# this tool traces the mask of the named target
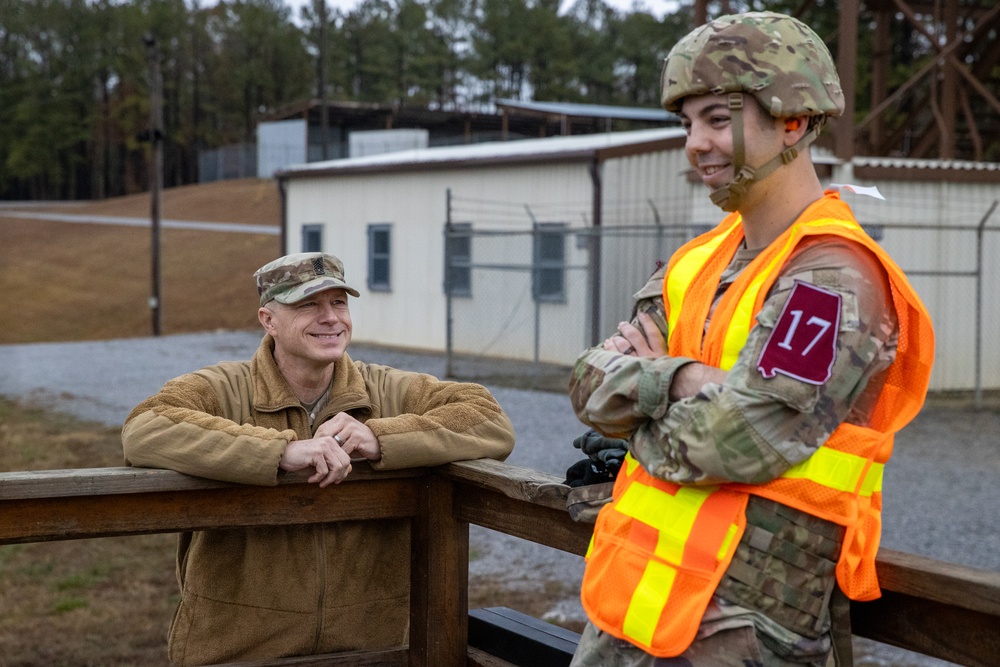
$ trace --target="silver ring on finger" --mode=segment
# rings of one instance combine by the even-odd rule
[[[333,434],[333,438],[339,445],[343,446],[344,442],[340,437],[339,434],[335,434],[334,436]]]

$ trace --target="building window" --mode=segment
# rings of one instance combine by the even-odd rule
[[[561,223],[542,223],[535,226],[533,258],[534,268],[532,286],[535,300],[545,302],[565,302],[565,224]]]
[[[370,224],[368,228],[368,288],[372,291],[381,291],[385,292],[391,290],[391,276],[390,272],[391,258],[391,224]]]
[[[445,245],[445,293],[454,296],[471,296],[471,231],[472,227],[471,223],[454,223],[446,230]]]
[[[323,224],[307,224],[302,226],[302,252],[322,252]]]

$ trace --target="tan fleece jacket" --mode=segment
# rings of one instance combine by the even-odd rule
[[[169,635],[169,656],[176,665],[192,665],[396,646],[407,643],[409,568],[409,524],[407,520],[202,531],[180,534],[177,561],[181,598]],[[163,468],[224,481],[263,485],[277,484],[279,456],[289,441],[311,437],[308,416],[283,379],[272,357],[273,341],[267,336],[250,362],[225,362],[173,380],[131,412],[121,434],[128,465]],[[347,412],[367,425],[379,439],[383,459],[372,464],[379,469],[433,466],[457,460],[484,458],[504,459],[512,449],[515,437],[509,420],[486,388],[470,383],[441,382],[431,376],[353,361],[346,355],[336,363],[328,404],[315,419],[316,427],[338,412]]]

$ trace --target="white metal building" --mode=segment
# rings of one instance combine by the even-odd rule
[[[337,254],[345,262],[348,281],[363,293],[352,305],[356,340],[417,349],[443,350],[450,335],[444,271],[444,223],[469,224],[478,234],[558,224],[570,232],[561,260],[567,269],[564,290],[558,299],[530,304],[541,324],[526,325],[515,311],[499,306],[530,290],[528,274],[501,270],[524,261],[514,254],[515,241],[477,243],[470,261],[487,266],[464,299],[451,299],[451,320],[461,324],[462,335],[451,338],[453,351],[567,364],[586,346],[610,333],[618,321],[627,317],[631,294],[644,282],[656,263],[694,231],[716,224],[721,214],[709,201],[702,185],[688,180],[682,129],[662,129],[422,149],[286,167],[277,174],[284,198],[283,225],[286,252],[319,249]],[[1000,335],[977,337],[976,332],[1000,331],[1000,296],[988,288],[999,283],[1000,238],[975,231],[980,222],[1000,229],[1000,212],[993,216],[989,206],[1000,194],[1000,165],[873,161],[860,158],[845,166],[819,156],[816,161],[822,182],[876,185],[888,201],[845,194],[847,201],[909,274],[935,320],[939,354],[932,380],[933,389],[1000,388]],[[683,231],[684,239],[668,233],[665,247],[651,242],[639,258],[634,246],[603,243],[596,272],[571,270],[587,265],[592,249],[581,230],[633,226]],[[983,291],[976,297],[976,238],[983,238]],[[494,340],[498,318],[509,320],[502,338]]]
[[[288,253],[319,247],[343,258],[349,277],[364,294],[352,306],[357,325],[356,339],[391,345],[440,350],[444,348],[446,333],[443,227],[447,219],[448,191],[460,199],[518,203],[575,226],[618,223],[620,216],[594,221],[594,216],[614,209],[615,199],[678,201],[690,191],[684,179],[683,130],[672,129],[563,137],[415,150],[290,167],[279,174],[285,198],[285,227]],[[585,285],[573,285],[562,304],[546,304],[551,327],[577,332],[542,352],[542,360],[566,363],[580,351],[590,327]],[[511,289],[504,278],[478,285],[473,300],[496,299],[495,290]],[[388,280],[372,275],[372,267],[384,258],[370,244],[388,243]],[[649,271],[622,276],[626,298]],[[499,350],[500,356],[531,359],[530,348]],[[526,214],[521,225],[530,231],[533,222]],[[594,203],[597,192],[605,194],[605,201]],[[503,257],[493,256],[477,260],[504,261]],[[577,257],[567,256],[566,263],[579,262]],[[584,251],[571,247],[571,255]]]

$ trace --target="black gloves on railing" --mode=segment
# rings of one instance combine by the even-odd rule
[[[589,457],[575,463],[567,469],[565,484],[576,487],[607,482],[614,480],[628,450],[626,440],[606,437],[591,429],[573,441],[573,445]]]

